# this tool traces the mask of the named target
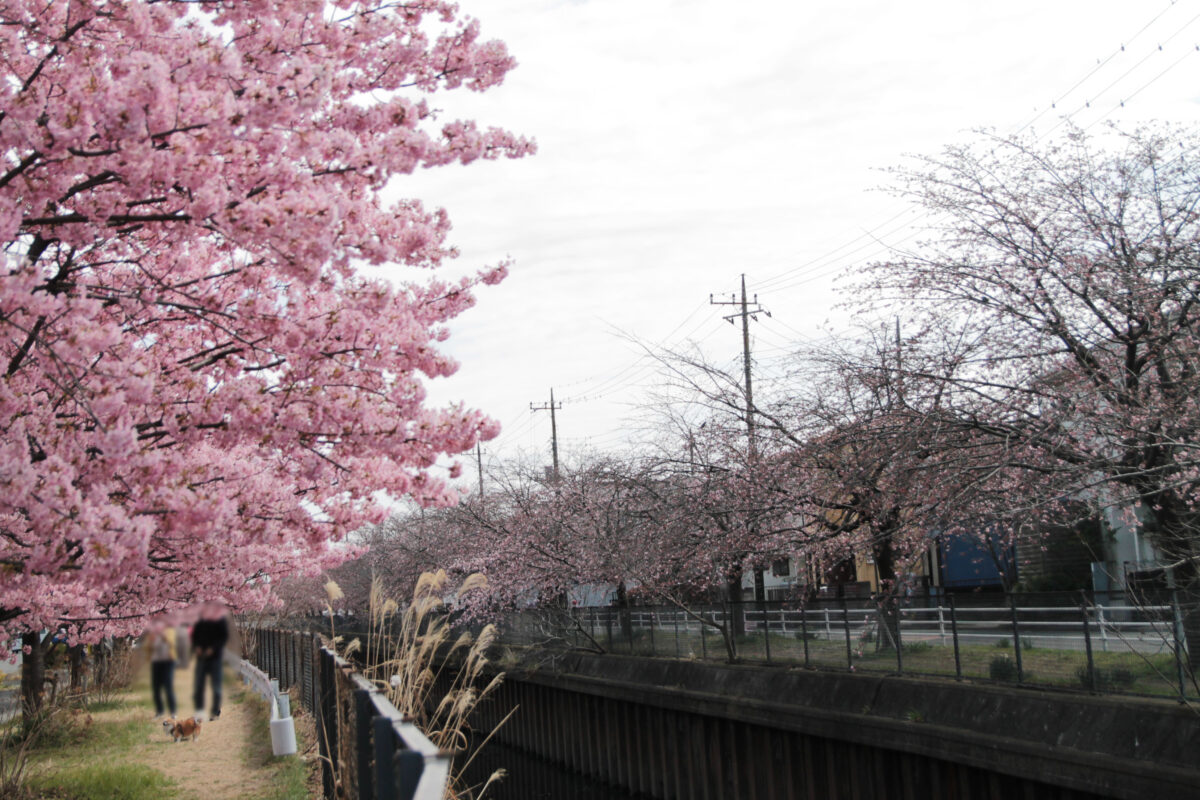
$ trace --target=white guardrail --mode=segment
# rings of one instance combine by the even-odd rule
[[[287,693],[280,691],[278,680],[269,678],[266,674],[245,659],[240,659],[238,665],[238,671],[244,682],[256,691],[269,705],[271,710],[270,723],[270,731],[273,755],[278,756],[296,754],[297,748],[294,721],[290,708],[290,699]]]

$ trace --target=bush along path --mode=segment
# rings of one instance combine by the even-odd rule
[[[155,717],[147,676],[113,702],[87,711],[64,712],[64,719],[35,755],[30,784],[33,798],[84,800],[116,798],[125,800],[306,800],[315,796],[314,763],[310,718],[297,716],[298,755],[277,758],[272,755],[269,731],[269,709],[257,694],[243,685],[235,673],[227,669],[224,682],[225,696],[220,719],[203,722],[197,741],[173,742]],[[176,672],[175,686],[181,717],[192,715],[192,670],[182,668]]]

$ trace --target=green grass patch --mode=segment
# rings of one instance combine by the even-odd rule
[[[836,624],[829,639],[823,625],[808,626],[809,637],[807,644],[798,634],[770,635],[770,661],[775,664],[804,664],[806,649],[809,666],[825,669],[845,669],[852,664],[858,670],[896,673],[899,664],[894,649],[876,649],[875,642],[851,638],[851,658],[848,663],[846,640]],[[1179,691],[1174,656],[1171,652],[1148,653],[1094,651],[1092,656],[1100,692],[1176,697]],[[1086,651],[1048,648],[1044,642],[1033,648],[1025,637],[1020,644],[1023,683],[1077,690],[1089,690]],[[960,645],[960,659],[963,678],[1016,682],[1016,653],[1011,639],[999,639],[996,643]],[[902,660],[904,674],[955,677],[956,670],[952,643],[926,639],[903,641]],[[671,635],[657,637],[656,655],[724,661],[726,655],[720,636],[708,633],[703,643],[697,633],[681,634],[677,639]],[[738,657],[752,663],[767,660],[762,634],[737,639]],[[1012,663],[1011,675],[992,665],[998,657],[1007,657]],[[1196,698],[1196,688],[1189,682],[1186,688],[1189,697]],[[616,643],[615,652],[628,652]]]
[[[79,763],[63,768],[55,769],[53,773],[34,775],[29,782],[29,788],[46,796],[68,800],[160,800],[174,795],[174,784],[159,772],[145,765],[94,760],[83,763]]]
[[[264,700],[253,691],[242,688],[235,693],[236,700],[245,704],[253,713],[250,743],[243,755],[246,764],[251,768],[270,771],[271,792],[260,796],[254,800],[307,800],[310,796],[308,786],[310,766],[297,755],[274,757],[270,734],[270,709]],[[297,728],[297,750],[303,753],[306,744],[303,740],[302,731]]]
[[[149,707],[149,702],[133,702],[127,699],[118,698],[93,703],[89,703],[85,706],[90,713],[99,713],[136,708]]]
[[[1178,695],[1174,658],[1172,653],[1153,654],[1094,652],[1093,661],[1099,677],[1098,688],[1103,691],[1165,696]],[[1085,690],[1080,674],[1087,675],[1087,657],[1085,651],[1039,648],[1021,650],[1021,665],[1025,683]],[[963,677],[1016,681],[1015,651],[990,645],[966,645],[959,648]],[[913,651],[906,646],[903,659],[905,673],[954,676],[955,672],[953,648],[939,646]],[[856,653],[855,664],[865,669],[894,670],[896,662],[894,651],[874,651],[867,647],[860,658]],[[998,659],[1006,659],[1011,665],[1011,675],[996,665]]]

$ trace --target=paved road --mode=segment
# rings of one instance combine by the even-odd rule
[[[0,724],[6,722],[15,717],[19,709],[19,689],[6,690],[0,691]]]
[[[14,716],[19,707],[19,680],[20,662],[11,663],[5,658],[0,658],[0,723],[6,722]]]

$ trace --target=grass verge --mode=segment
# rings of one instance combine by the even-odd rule
[[[31,755],[25,794],[2,800],[187,800],[211,796],[195,785],[181,785],[155,766],[151,753],[158,743],[153,735],[148,745],[148,719],[153,712],[148,683],[144,678],[116,699],[84,709],[60,709],[51,717]],[[252,786],[242,793],[223,791],[219,797],[241,800],[311,800],[316,783],[310,776],[317,760],[305,757],[315,740],[308,719],[297,716],[298,756],[274,757],[270,743],[269,707],[229,673],[225,685],[230,704],[242,704],[249,712],[252,729],[245,746],[233,752],[253,774]],[[221,763],[212,763],[212,769],[221,770]],[[207,732],[208,736],[219,735],[216,729]],[[190,743],[174,747],[191,747]]]
[[[313,792],[317,786],[316,772],[317,761],[309,757],[315,741],[310,720],[302,716],[299,708],[293,708],[297,741],[298,756],[274,756],[270,733],[270,710],[265,701],[253,691],[243,687],[235,692],[235,701],[244,703],[253,710],[253,724],[249,745],[242,755],[247,766],[257,771],[268,771],[271,788],[268,794],[256,796],[253,800],[305,800],[318,795]]]
[[[175,785],[165,775],[149,766],[133,762],[128,756],[135,750],[144,746],[146,731],[145,716],[150,707],[148,687],[139,686],[120,697],[87,709],[57,709],[49,720],[32,755],[27,786],[28,797],[41,800],[162,800],[175,797]]]

